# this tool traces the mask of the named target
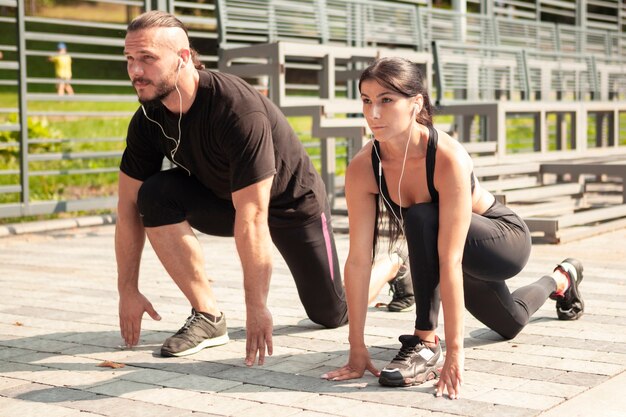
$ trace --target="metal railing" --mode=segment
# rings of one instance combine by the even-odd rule
[[[11,104],[0,110],[0,116],[5,123],[0,124],[2,166],[0,170],[0,217],[13,217],[54,213],[64,211],[75,211],[113,208],[117,199],[113,186],[105,191],[94,192],[89,189],[102,188],[102,184],[115,182],[120,158],[124,145],[124,136],[98,135],[84,129],[74,132],[71,137],[59,138],[57,125],[89,120],[108,121],[129,120],[134,111],[125,103],[137,101],[124,70],[123,39],[127,22],[114,22],[81,20],[79,16],[71,18],[45,18],[26,15],[25,2],[2,0],[0,6],[7,12],[0,22],[4,34],[14,34],[14,45],[2,45],[4,58],[0,63],[4,101]],[[58,43],[65,43],[75,68],[79,63],[84,72],[98,73],[98,78],[73,78],[70,83],[76,90],[76,94],[59,95],[54,93],[56,84],[62,81],[54,77],[53,64],[47,59],[55,55]],[[114,0],[96,2],[121,11],[121,15],[130,18],[134,13],[152,8],[151,1]],[[98,35],[89,34],[95,29]]]

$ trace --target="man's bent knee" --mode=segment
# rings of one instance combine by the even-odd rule
[[[323,314],[317,313],[309,314],[310,320],[325,327],[330,329],[339,327],[344,325],[348,323],[348,318],[347,307],[340,312],[333,314]]]
[[[185,212],[175,199],[176,192],[171,189],[168,179],[159,175],[155,175],[144,182],[138,191],[137,204],[143,223],[145,227],[157,227],[166,225],[179,223],[185,220]]]

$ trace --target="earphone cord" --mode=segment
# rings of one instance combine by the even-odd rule
[[[398,184],[399,207],[400,219],[396,215],[389,201],[385,197],[382,191],[382,161],[377,149],[373,142],[375,139],[372,135],[372,145],[379,161],[379,170],[378,168],[379,179],[378,183],[379,189],[379,194],[387,205],[394,217],[398,222],[403,233],[405,235],[403,214],[402,211],[402,202],[401,185],[403,178],[405,170],[406,162],[408,154],[408,148],[410,143],[412,132],[415,124],[411,121],[411,125],[405,148],[405,150],[401,172]]]
[[[378,183],[379,191],[379,195],[387,206],[389,210],[392,214],[398,223],[402,231],[403,235],[405,234],[404,229],[403,218],[402,220],[396,215],[394,210],[392,206],[385,196],[382,190],[382,161],[379,153],[378,152],[377,148],[373,142],[375,139],[372,135],[372,145],[374,148],[376,154],[379,161],[378,173],[379,179]],[[402,209],[400,206],[400,215],[402,218]]]
[[[146,111],[143,105],[141,106],[144,114],[147,119],[152,122],[156,124],[161,130],[164,136],[168,139],[172,140],[175,144],[175,146],[170,153],[173,162],[178,166],[182,168],[191,176],[190,170],[175,160],[175,155],[180,145],[182,134],[181,124],[183,115],[182,110],[182,95],[177,85],[180,69],[180,65],[176,75],[175,84],[175,88],[179,96],[179,117],[177,126],[178,128],[178,140],[167,135],[162,125],[153,119],[148,116]]]
[[[412,132],[414,127],[414,123],[412,120],[408,138],[406,144],[402,167],[398,185],[399,204],[400,208],[400,216],[402,220],[402,225],[404,225],[403,221],[402,204],[401,183],[404,175],[407,157],[408,155],[408,150],[411,139]],[[404,228],[403,231],[404,233]]]

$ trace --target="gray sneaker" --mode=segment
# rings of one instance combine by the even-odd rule
[[[172,336],[166,339],[161,349],[161,355],[166,357],[191,355],[205,348],[222,345],[229,341],[225,317],[223,313],[215,322],[193,309],[190,316],[187,319],[182,328]]]

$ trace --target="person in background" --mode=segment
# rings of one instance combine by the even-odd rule
[[[70,83],[72,76],[72,57],[68,54],[66,44],[60,41],[57,46],[57,54],[48,58],[50,62],[52,62],[54,66],[55,76],[57,80],[57,94],[61,96],[66,94],[73,95],[74,91]]]

